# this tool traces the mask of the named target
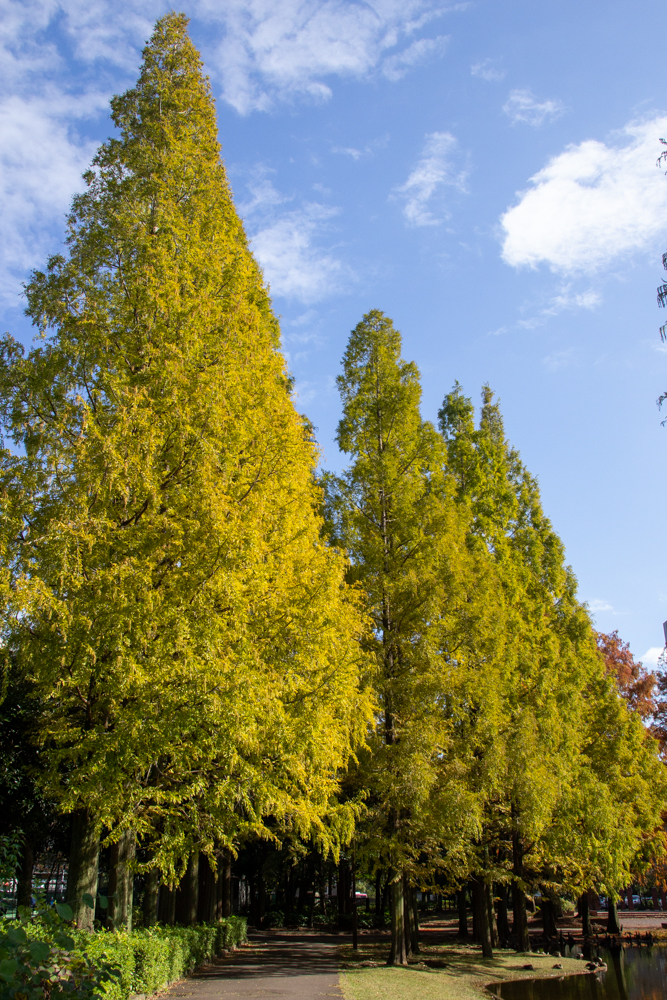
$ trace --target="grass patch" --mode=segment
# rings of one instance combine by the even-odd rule
[[[361,939],[356,954],[349,945],[341,949],[340,981],[345,1000],[478,1000],[484,995],[484,986],[492,982],[516,979],[558,977],[563,975],[583,972],[585,963],[580,960],[533,954],[518,954],[513,951],[497,950],[493,959],[482,959],[481,949],[456,945],[422,945],[422,953],[413,959],[407,968],[389,968],[384,965],[388,951],[388,940],[381,943],[366,943]],[[562,964],[563,970],[553,970],[554,963]],[[533,970],[522,969],[525,964],[532,964]]]

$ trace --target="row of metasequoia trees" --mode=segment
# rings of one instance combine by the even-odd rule
[[[178,883],[187,919],[221,913],[230,858],[253,845],[300,844],[317,871],[348,857],[391,898],[391,963],[407,961],[415,888],[472,886],[477,934],[488,954],[496,933],[490,901],[493,885],[506,914],[511,894],[517,947],[527,947],[526,890],[539,885],[546,900],[595,888],[611,896],[662,854],[661,811],[667,785],[654,741],[608,671],[558,538],[541,509],[538,486],[506,441],[498,405],[485,387],[480,421],[458,384],[444,399],[437,427],[421,418],[419,371],[401,358],[401,338],[385,314],[371,311],[353,331],[343,360],[338,444],[350,462],[343,474],[317,477],[312,427],[295,409],[268,292],[237,215],[220,157],[213,101],[183,15],[171,14],[157,22],[136,86],[110,104],[118,135],[101,146],[69,215],[66,249],[27,285],[28,312],[40,335],[28,354],[8,335],[2,345],[0,404],[6,447],[2,453],[0,535],[7,732],[21,733],[12,761],[15,788],[34,781],[33,799],[13,820],[23,830],[48,806],[70,819],[68,895],[80,926],[91,926],[92,912],[80,900],[97,892],[100,843],[109,853],[114,906],[127,909],[128,872],[141,871],[153,913],[158,878],[163,884],[163,919],[174,919]]]

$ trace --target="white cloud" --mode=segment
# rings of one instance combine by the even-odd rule
[[[98,111],[106,97],[93,94],[86,100],[54,101],[48,92],[38,99],[16,96],[0,101],[0,204],[2,208],[3,239],[0,248],[0,295],[7,305],[17,305],[21,282],[28,270],[44,262],[44,258],[55,248],[54,234],[45,222],[60,219],[60,232],[56,238],[60,242],[64,231],[65,219],[73,191],[85,187],[80,175],[89,165],[97,144],[81,139],[76,130],[76,121]]]
[[[335,153],[345,155],[350,157],[356,161],[363,155],[362,151],[353,147],[337,147],[333,147],[332,152]]]
[[[436,132],[425,135],[426,140],[421,157],[404,184],[394,190],[405,201],[403,212],[409,223],[416,226],[438,225],[443,219],[434,217],[429,206],[430,201],[442,187],[449,186],[465,192],[466,172],[455,167],[452,161],[459,156],[458,142],[454,136],[447,132]],[[447,216],[446,211],[441,211],[441,216]]]
[[[560,287],[556,295],[552,297],[547,306],[542,312],[542,315],[549,316],[556,315],[563,311],[578,308],[593,310],[601,303],[602,299],[600,294],[592,288],[580,293],[571,293],[569,284]]]
[[[305,94],[315,99],[327,99],[332,93],[326,79],[332,76],[363,77],[380,67],[387,56],[386,75],[391,79],[397,79],[414,64],[442,49],[442,40],[425,38],[411,42],[410,38],[428,22],[454,8],[435,0],[376,0],[372,5],[354,0],[225,0],[199,0],[197,7],[201,17],[221,24],[224,34],[213,58],[207,53],[211,68],[222,80],[222,97],[241,113],[268,109],[277,100]]]
[[[500,82],[505,76],[505,71],[499,67],[499,60],[491,59],[486,59],[475,63],[471,67],[471,74],[480,78],[488,82]]]
[[[327,222],[338,213],[338,209],[315,203],[311,203],[276,218],[257,230],[252,238],[252,248],[260,263],[273,294],[307,303],[318,301],[338,292],[352,277],[347,267],[330,252],[318,247],[318,241]]]
[[[503,107],[503,111],[511,120],[513,125],[520,122],[529,124],[535,127],[539,126],[545,122],[554,120],[564,114],[565,106],[558,100],[546,100],[541,102],[536,99],[530,90],[524,89],[516,89],[511,91],[507,101]]]
[[[630,123],[623,131],[624,144],[610,145],[592,139],[569,147],[530,179],[531,187],[519,195],[519,202],[501,217],[504,234],[502,257],[511,266],[536,266],[543,261],[560,272],[593,271],[638,251],[645,250],[658,238],[664,239],[667,228],[667,180],[661,170],[656,168],[656,159],[660,149],[658,138],[667,131],[667,116],[640,123]]]
[[[602,303],[602,297],[599,292],[592,288],[579,293],[571,291],[571,283],[561,284],[555,295],[551,296],[543,307],[538,309],[534,315],[526,319],[518,320],[517,326],[527,329],[534,329],[544,325],[548,318],[555,316],[567,310],[582,309],[594,310]]]
[[[439,36],[433,39],[423,38],[414,42],[404,50],[385,59],[382,65],[383,75],[392,81],[396,81],[405,76],[408,71],[417,65],[426,61],[434,56],[444,52],[449,40],[449,36]]]
[[[555,352],[543,358],[543,363],[548,370],[554,372],[568,366],[572,357],[572,349],[568,349],[563,351]],[[600,605],[603,603],[595,601],[590,605],[591,610],[597,611],[608,610],[612,610],[609,605],[594,607],[594,605]]]
[[[587,603],[589,608],[593,612],[613,612],[614,610],[613,606],[608,601],[599,599],[595,599]]]
[[[0,192],[3,220],[3,245],[0,251],[0,296],[14,304],[27,271],[56,247],[62,238],[64,215],[96,148],[88,118],[97,119],[106,111],[109,96],[133,83],[142,48],[156,19],[171,8],[165,0],[120,0],[115,4],[97,0],[0,0],[0,58],[3,64],[0,85]],[[422,60],[439,54],[445,45],[442,36],[422,38],[431,22],[462,6],[438,0],[236,0],[191,0],[188,6],[207,69],[224,99],[242,114],[302,95],[326,99],[334,77],[366,78],[379,73],[396,80]],[[292,216],[291,245],[313,238],[313,212]],[[258,181],[252,196],[257,206],[276,206],[269,181]],[[297,288],[296,279],[287,280],[288,270],[278,268],[276,250],[270,254],[275,286]],[[330,254],[322,255],[318,267],[333,275],[338,266]],[[268,245],[270,226],[259,243]]]
[[[646,666],[653,667],[657,667],[658,663],[664,652],[664,647],[650,647],[641,658],[641,662]]]

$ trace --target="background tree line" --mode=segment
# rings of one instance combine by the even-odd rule
[[[661,818],[667,783],[651,725],[664,742],[664,705],[651,702],[655,681],[641,672],[617,637],[597,637],[558,538],[541,508],[538,485],[506,440],[498,404],[485,386],[479,420],[458,383],[444,397],[437,427],[421,418],[419,371],[401,357],[401,337],[383,312],[369,312],[351,334],[338,383],[343,407],[337,442],[350,463],[340,475],[319,475],[312,426],[296,409],[267,289],[247,242],[220,158],[214,104],[183,15],[169,14],[156,23],[135,87],[110,102],[117,135],[101,146],[69,215],[65,250],[32,276],[25,293],[38,338],[29,353],[7,334],[0,359],[0,417],[3,427],[0,528],[4,660],[3,717],[5,832],[22,832],[22,895],[30,895],[31,858],[44,844],[68,841],[68,898],[80,927],[92,927],[93,911],[81,901],[97,894],[101,849],[108,874],[112,925],[129,925],[133,878],[142,877],[145,922],[211,920],[229,911],[231,863],[249,872],[253,907],[260,920],[271,884],[290,910],[300,900],[336,884],[343,918],[357,873],[376,883],[378,918],[387,898],[392,928],[390,962],[403,964],[417,944],[415,892],[472,889],[476,935],[487,955],[498,941],[528,948],[526,893],[539,888],[547,923],[561,896],[596,889],[613,897],[638,873],[654,870],[665,850]]]

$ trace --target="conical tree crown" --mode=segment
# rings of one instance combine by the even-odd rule
[[[25,458],[5,456],[6,481],[17,503],[6,505],[1,529],[11,578],[7,585],[11,640],[43,691],[53,696],[51,789],[70,807],[83,803],[112,817],[128,809],[162,823],[195,824],[202,811],[163,813],[165,774],[172,803],[208,798],[205,813],[214,830],[258,820],[267,811],[320,815],[349,746],[353,702],[361,726],[366,712],[357,698],[359,615],[345,596],[343,558],[321,543],[314,470],[316,454],[306,422],[295,410],[268,294],[234,207],[217,143],[214,105],[183,15],[170,14],[159,21],[144,54],[138,85],[111,103],[120,136],[103,144],[68,219],[67,256],[57,256],[28,285],[28,310],[45,338],[27,356],[7,337],[0,372],[0,403],[6,430],[25,450]]]

